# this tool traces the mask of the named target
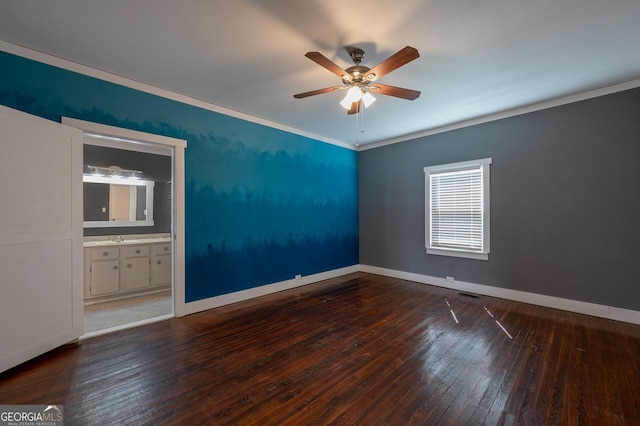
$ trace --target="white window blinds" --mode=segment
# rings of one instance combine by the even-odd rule
[[[488,252],[488,169],[491,159],[429,167],[425,168],[425,174],[427,213],[427,236],[427,253],[459,255],[441,251],[449,251],[481,254],[485,259]]]
[[[481,251],[482,247],[482,169],[478,168],[471,170],[448,172],[430,175],[431,197],[430,203],[431,215],[431,246]]]

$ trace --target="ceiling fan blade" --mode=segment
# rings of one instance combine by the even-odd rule
[[[361,100],[359,101],[354,102],[351,104],[351,108],[347,111],[347,114],[351,115],[352,114],[357,114],[360,110],[360,106],[362,102]]]
[[[418,49],[408,46],[397,52],[365,73],[364,78],[373,81],[419,57]]]
[[[293,95],[296,99],[306,98],[307,97],[321,94],[335,91],[344,89],[346,87],[342,86],[332,86],[334,87],[329,87],[321,89],[311,91],[297,94]]]
[[[410,100],[414,100],[420,96],[421,92],[419,91],[392,86],[383,84],[375,83],[370,86],[370,91],[375,94],[381,94],[400,98]]]
[[[320,53],[318,52],[306,52],[305,56],[336,75],[340,78],[344,80],[351,81],[352,77],[344,70],[332,61]]]

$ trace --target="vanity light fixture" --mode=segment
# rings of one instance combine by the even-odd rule
[[[96,177],[100,177],[104,176],[108,177],[124,179],[128,178],[135,179],[139,179],[142,175],[142,171],[136,170],[132,170],[124,169],[118,166],[108,166],[108,167],[88,165],[88,169],[92,170],[91,175]]]

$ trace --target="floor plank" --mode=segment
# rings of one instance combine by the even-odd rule
[[[364,273],[358,273],[185,317],[125,330],[60,348],[0,375],[0,404],[64,404],[66,424],[257,424],[368,424],[640,424],[640,326],[483,296],[472,298],[451,290]]]

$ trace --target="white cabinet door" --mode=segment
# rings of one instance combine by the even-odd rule
[[[149,269],[149,257],[142,257],[138,258],[128,258],[121,261],[122,273],[122,282],[124,290],[132,290],[145,288],[149,287],[150,280]]]
[[[152,257],[151,274],[151,285],[154,286],[170,285],[172,281],[171,278],[171,274],[172,270],[171,266],[171,262],[172,258],[170,253],[165,255],[158,255]]]
[[[0,372],[77,338],[83,333],[83,317],[82,186],[82,132],[76,129],[5,107],[0,107]]]
[[[92,296],[104,295],[106,294],[115,293],[119,291],[120,272],[119,267],[120,261],[116,259],[117,260],[99,261],[91,262],[90,294]]]

